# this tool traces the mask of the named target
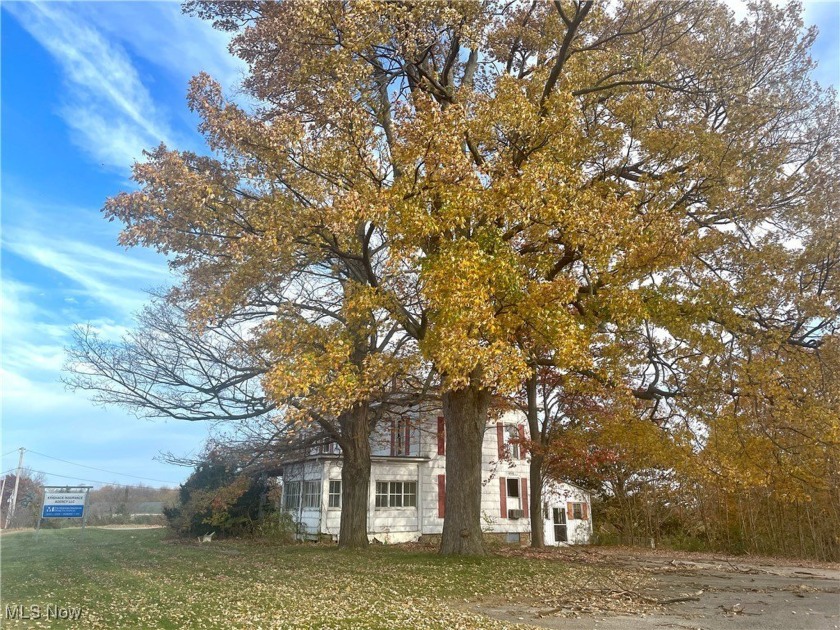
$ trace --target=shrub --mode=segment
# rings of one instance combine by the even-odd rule
[[[258,525],[269,520],[275,510],[267,499],[272,484],[265,476],[253,477],[245,474],[211,453],[205,461],[199,464],[184,484],[180,486],[179,501],[176,506],[164,508],[164,514],[170,526],[181,535],[198,536],[215,530],[222,535],[253,535],[259,530]]]

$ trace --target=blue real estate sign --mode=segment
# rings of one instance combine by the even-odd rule
[[[44,518],[82,518],[84,515],[85,499],[85,493],[45,493],[42,516]]]

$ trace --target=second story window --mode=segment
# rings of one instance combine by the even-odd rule
[[[405,456],[410,455],[411,449],[411,427],[407,419],[400,418],[391,422],[391,456]]]
[[[512,459],[516,460],[520,459],[521,448],[519,431],[517,426],[509,425],[506,428],[506,441],[508,452],[511,458]]]
[[[516,425],[504,424],[498,421],[497,426],[498,456],[500,461],[505,459],[509,459],[514,461],[523,459],[525,451],[523,444],[525,440],[524,425]]]

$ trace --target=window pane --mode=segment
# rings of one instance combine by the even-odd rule
[[[288,510],[297,510],[300,506],[301,481],[296,481],[294,482],[289,482],[284,488],[284,508]]]
[[[508,497],[517,498],[519,497],[519,478],[507,478],[507,489]]]
[[[416,482],[406,482],[402,485],[404,486],[403,503],[403,507],[416,507]]]
[[[582,519],[582,504],[580,503],[574,503],[573,506],[573,515],[574,519]]]
[[[333,508],[341,508],[341,480],[331,480],[329,483],[329,498],[328,507]]]
[[[417,482],[412,482],[393,481],[389,482],[376,482],[376,507],[388,507],[392,508],[409,507],[416,507],[417,503]]]
[[[396,433],[395,437],[396,455],[404,455],[404,420],[401,419],[396,422],[395,429]]]
[[[321,499],[321,483],[319,479],[315,481],[306,481],[303,485],[303,508],[316,508],[320,507]]]
[[[389,507],[402,507],[402,498],[401,485],[396,484],[392,482],[390,498]]]
[[[376,482],[376,492],[375,507],[388,507],[388,482]]]
[[[519,438],[518,426],[508,426],[506,430],[507,437],[506,442],[512,459],[519,459],[519,446],[518,442]]]

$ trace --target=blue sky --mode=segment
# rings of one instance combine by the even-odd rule
[[[4,2],[0,14],[2,33],[0,190],[2,201],[2,473],[16,466],[18,446],[38,452],[26,454],[25,464],[46,473],[49,484],[89,481],[132,483],[139,477],[175,484],[182,482],[190,471],[152,460],[161,450],[184,454],[199,450],[208,430],[205,424],[138,420],[115,408],[104,410],[89,403],[83,394],[68,393],[58,379],[72,325],[89,322],[108,337],[117,339],[146,300],[144,290],[172,284],[164,259],[148,251],[122,249],[116,243],[119,226],[102,220],[99,210],[107,197],[130,187],[129,166],[143,151],[163,141],[176,148],[199,150],[204,146],[185,103],[187,81],[203,69],[233,90],[244,68],[226,52],[227,37],[196,18],[183,16],[177,3],[125,2],[63,3]],[[815,75],[822,84],[840,86],[840,1],[806,3],[805,20],[822,30],[813,52],[820,64]],[[44,455],[107,471],[80,468]],[[737,12],[743,3],[731,1]]]
[[[67,392],[58,379],[72,325],[88,321],[105,335],[116,339],[131,323],[131,316],[146,302],[145,290],[173,283],[163,259],[150,251],[121,249],[116,243],[119,226],[103,220],[99,211],[106,197],[131,186],[128,180],[130,163],[161,141],[182,148],[200,149],[203,145],[185,101],[188,79],[203,69],[233,88],[243,69],[226,51],[227,38],[204,22],[181,15],[178,3],[2,3],[2,208],[2,473],[17,465],[17,447],[123,475],[81,468],[31,453],[25,456],[25,464],[48,473],[48,483],[71,483],[83,480],[130,483],[141,477],[178,484],[189,471],[152,460],[162,450],[185,454],[200,448],[209,427],[200,424],[138,420],[115,408],[104,410],[90,404],[84,395]]]

